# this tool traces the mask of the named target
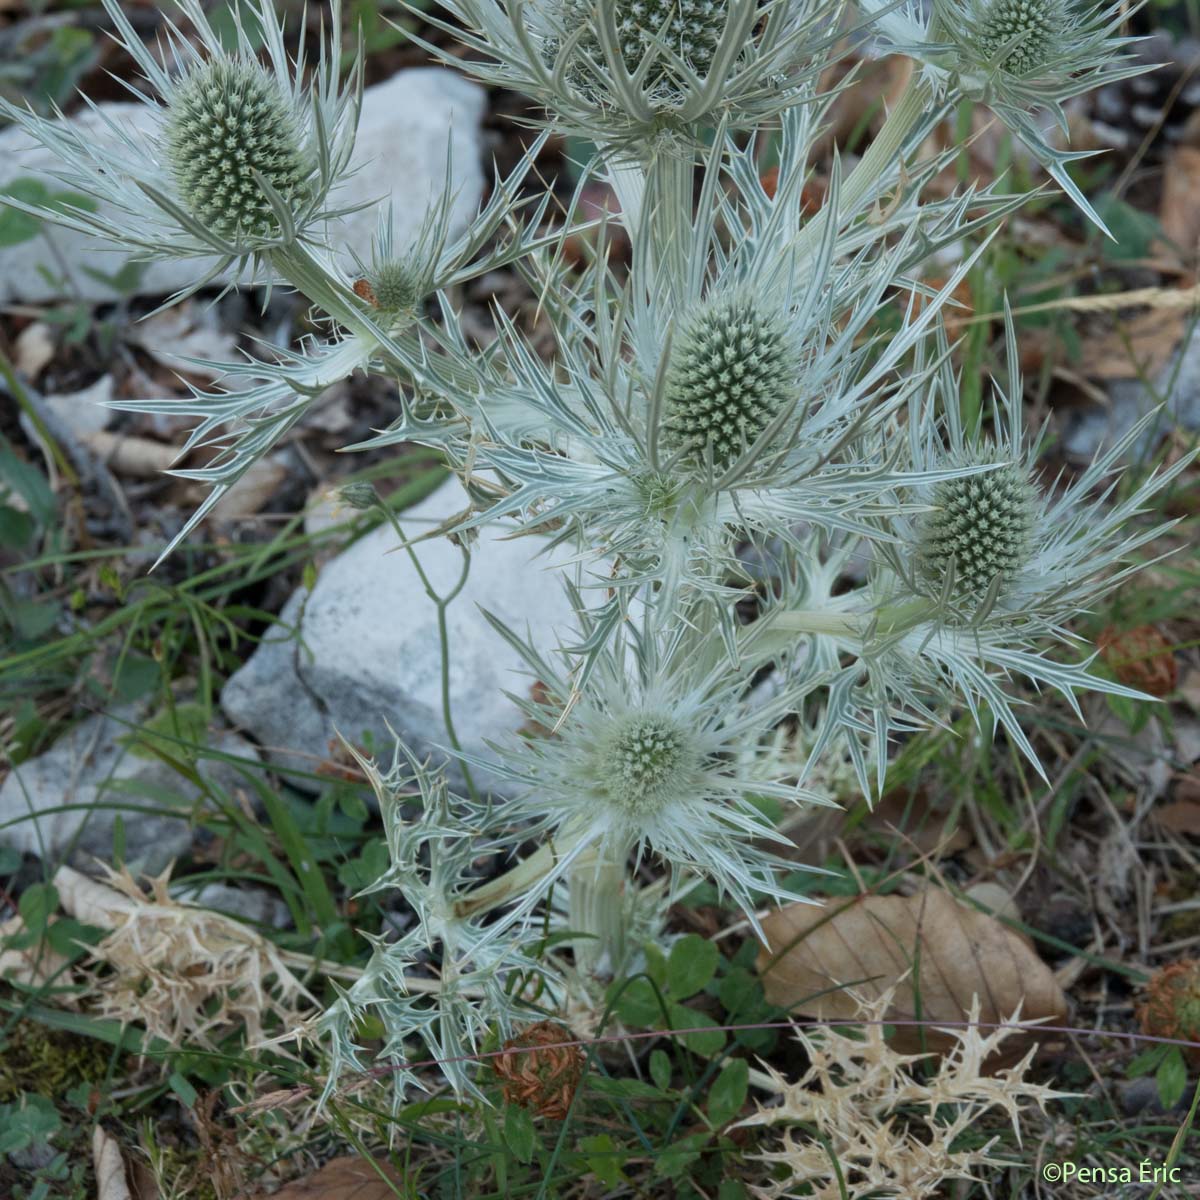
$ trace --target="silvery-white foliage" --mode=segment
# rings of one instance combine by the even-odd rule
[[[944,356],[929,384],[941,400],[936,421],[914,408],[894,436],[905,438],[915,484],[904,485],[873,546],[875,558],[863,587],[838,593],[838,572],[815,564],[821,551],[812,544],[763,617],[778,645],[801,633],[804,642],[793,650],[792,672],[827,689],[805,775],[833,745],[847,744],[865,794],[883,791],[887,747],[895,733],[940,724],[948,694],[962,702],[982,729],[997,722],[1040,774],[1042,766],[1019,721],[1020,701],[1010,694],[1012,681],[1059,692],[1082,720],[1075,693],[1090,689],[1136,698],[1138,692],[1087,670],[1094,654],[1079,658],[1080,640],[1068,624],[1139,569],[1134,553],[1167,531],[1172,523],[1136,523],[1136,516],[1194,460],[1190,454],[1150,476],[1117,502],[1113,497],[1124,457],[1155,413],[1102,453],[1070,483],[1040,480],[1037,463],[1039,442],[1024,440],[1014,330],[1008,321],[1009,387],[996,392],[991,435],[962,428],[957,381]],[[970,566],[988,557],[989,546],[1000,560],[986,587],[964,586],[960,563]]]
[[[795,709],[803,693],[783,687],[765,702],[748,697],[746,683],[757,656],[753,624],[739,643],[744,667],[733,670],[720,642],[698,631],[705,625],[702,613],[680,613],[666,629],[656,608],[645,606],[639,621],[626,621],[621,636],[604,637],[582,694],[570,676],[575,655],[551,662],[499,623],[493,622],[521,653],[539,686],[535,695],[512,694],[534,727],[555,729],[555,737],[523,737],[498,746],[489,767],[520,789],[506,805],[506,817],[538,833],[553,833],[561,852],[554,874],[564,875],[583,852],[594,848],[599,862],[623,862],[652,853],[674,870],[676,886],[697,873],[751,914],[762,898],[799,899],[778,884],[778,875],[792,866],[762,844],[787,844],[764,815],[760,801],[770,798],[784,806],[826,802],[824,796],[802,789],[785,769],[773,779],[749,767],[764,736]],[[579,620],[585,644],[596,631],[592,615],[579,604]]]
[[[395,420],[353,450],[419,443],[441,451],[473,499],[455,535],[505,516],[570,548],[566,585],[580,623],[573,643],[540,657],[521,631],[495,623],[529,665],[512,690],[528,724],[487,761],[516,793],[503,806],[458,796],[400,746],[389,769],[361,760],[381,805],[392,866],[368,891],[397,893],[407,913],[399,932],[374,939],[367,969],[324,1016],[331,1096],[343,1072],[367,1068],[355,1031],[368,1013],[385,1029],[384,1070],[395,1104],[434,1059],[457,1091],[480,1094],[469,1057],[519,1024],[589,1004],[657,932],[667,900],[706,878],[747,911],[785,897],[783,842],[768,811],[798,812],[854,778],[867,796],[880,792],[895,741],[964,707],[985,734],[997,727],[1036,764],[1036,753],[1020,722],[1020,688],[1134,694],[1091,673],[1069,622],[1126,578],[1158,527],[1137,517],[1189,462],[1187,457],[1117,497],[1117,465],[1138,429],[1069,482],[1043,480],[1023,435],[1013,329],[1007,328],[1011,377],[984,426],[966,428],[940,316],[1001,218],[1024,200],[991,186],[928,199],[926,185],[952,163],[958,147],[921,158],[929,132],[964,97],[990,104],[1090,214],[1064,168],[1072,156],[1043,142],[1030,114],[1135,69],[1123,59],[1118,12],[1077,0],[934,0],[931,15],[877,0],[847,6],[790,0],[442,0],[474,54],[453,64],[536,99],[550,131],[583,135],[597,147],[578,185],[610,184],[621,210],[600,221],[549,223],[551,195],[525,201],[540,138],[459,239],[448,240],[448,196],[409,245],[395,245],[384,213],[374,254],[351,278],[321,239],[328,198],[350,161],[358,85],[337,82],[339,12],[310,82],[288,57],[269,0],[251,0],[266,41],[260,58],[244,32],[225,50],[194,0],[178,0],[197,44],[167,25],[162,60],[140,43],[115,0],[103,2],[143,74],[160,134],[139,139],[115,129],[113,154],[9,104],[1,111],[60,154],[70,188],[104,198],[122,215],[102,221],[81,210],[43,214],[142,254],[256,263],[313,303],[322,333],[292,351],[226,365],[219,390],[122,404],[129,410],[197,418],[184,449],[217,448],[209,466],[177,472],[212,488],[187,529],[332,386],[360,370],[397,383]],[[848,22],[863,21],[922,64],[862,156],[819,179],[812,155],[835,96],[820,84]],[[477,349],[458,310],[459,285],[502,266],[524,274],[552,331],[552,361],[510,315],[497,311],[495,342]],[[919,281],[931,253],[973,246],[937,289]],[[640,888],[628,866],[653,855],[670,879]],[[613,221],[632,248],[627,271],[609,261]],[[768,126],[778,170],[765,180],[757,131]]]
[[[828,64],[842,30],[843,2],[819,4],[810,0],[530,0],[448,0],[442,6],[460,23],[455,25],[425,13],[426,18],[481,55],[467,63],[440,47],[424,42],[430,52],[450,64],[468,69],[485,83],[522,92],[546,107],[550,127],[586,138],[607,149],[643,162],[658,154],[686,154],[697,144],[700,127],[725,123],[734,128],[754,128],[772,120],[798,102],[796,88],[815,79]]]
[[[554,1010],[561,996],[557,979],[532,952],[537,933],[526,928],[529,904],[514,905],[503,917],[488,921],[462,909],[470,892],[482,837],[491,825],[487,812],[461,797],[450,797],[444,779],[398,748],[386,773],[351,747],[379,802],[391,861],[391,868],[360,895],[398,889],[411,909],[415,923],[397,938],[371,937],[372,954],[363,975],[324,1013],[320,1027],[333,1051],[327,1095],[345,1069],[365,1067],[353,1032],[365,1016],[376,1016],[388,1034],[379,1057],[393,1069],[394,1096],[398,1099],[420,1076],[407,1065],[423,1058],[441,1063],[447,1079],[460,1091],[475,1092],[471,1059],[490,1035],[507,1034],[513,1024]],[[409,974],[436,954],[436,973],[421,987]],[[425,1052],[413,1054],[417,1043]]]
[[[988,105],[1028,148],[1085,214],[1103,229],[1103,224],[1066,169],[1070,162],[1091,156],[1089,151],[1073,152],[1051,144],[1033,113],[1050,113],[1065,140],[1070,134],[1064,106],[1068,100],[1108,83],[1153,69],[1124,53],[1134,39],[1120,36],[1120,30],[1140,4],[1094,4],[1072,0],[934,0],[928,5],[896,4],[889,0],[859,0],[862,9],[877,16],[879,30],[894,48],[919,60],[929,85]]]

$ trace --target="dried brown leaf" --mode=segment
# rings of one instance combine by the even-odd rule
[[[1153,309],[1121,322],[1116,330],[1107,330],[1083,340],[1079,360],[1079,369],[1088,379],[1099,380],[1146,378],[1153,379],[1166,365],[1175,349],[1183,338],[1187,322],[1191,319],[1187,308],[1175,310]]]
[[[1172,642],[1156,626],[1146,625],[1123,630],[1112,627],[1103,630],[1096,641],[1103,659],[1113,670],[1120,682],[1160,698],[1169,695],[1178,685],[1178,665],[1173,653]]]
[[[128,436],[101,430],[86,435],[83,439],[90,449],[110,467],[114,473],[124,476],[155,478],[169,470],[176,464],[178,453],[175,448],[165,443],[138,436]]]
[[[1190,799],[1181,799],[1154,809],[1153,816],[1158,823],[1171,832],[1200,837],[1200,802]]]
[[[97,1200],[132,1200],[126,1176],[124,1160],[116,1140],[101,1127],[96,1126],[93,1136],[93,1162],[97,1188]]]
[[[932,889],[913,896],[863,896],[847,903],[832,901],[825,907],[797,903],[769,915],[761,922],[771,950],[761,951],[758,964],[768,1002],[824,1019],[852,1019],[860,1005],[845,987],[870,1000],[894,989],[888,1020],[964,1021],[978,996],[983,1022],[1005,1022],[1019,1009],[1024,1019],[1061,1021],[1066,1011],[1066,999],[1053,974],[1024,939],[994,918],[956,900],[947,893]],[[920,1028],[899,1028],[893,1041],[899,1050],[915,1050],[922,1045]],[[943,1050],[953,1044],[948,1035],[925,1027],[925,1046]]]
[[[964,825],[953,820],[950,808],[939,803],[938,798],[921,791],[914,797],[907,789],[895,789],[884,794],[863,821],[862,828],[883,834],[892,839],[899,833],[905,844],[920,854],[935,854],[945,858],[958,853],[973,845],[973,837]]]
[[[274,1193],[271,1200],[395,1200],[396,1195],[403,1195],[403,1176],[386,1161],[378,1160],[373,1164],[353,1156],[346,1156],[329,1161],[311,1177],[293,1183]],[[264,1194],[254,1200],[269,1200]],[[380,1176],[380,1171],[386,1176],[386,1180]]]
[[[1176,145],[1167,157],[1163,179],[1159,215],[1164,236],[1185,259],[1194,259],[1200,239],[1200,208],[1195,201],[1200,187],[1200,149],[1189,145]]]
[[[36,380],[44,368],[52,362],[57,352],[57,345],[53,331],[49,325],[43,322],[37,321],[25,327],[16,338],[13,349],[14,364],[19,372],[31,380]],[[0,3],[0,11],[4,7]]]
[[[227,523],[252,517],[261,512],[286,479],[288,474],[287,468],[279,458],[269,458],[255,461],[230,488],[223,498],[223,503],[220,509],[220,520]]]

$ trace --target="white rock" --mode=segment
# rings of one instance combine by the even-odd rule
[[[14,364],[19,372],[26,376],[29,380],[36,380],[40,373],[54,358],[58,350],[54,330],[45,322],[35,321],[22,330],[15,339],[14,348]]]
[[[114,381],[111,375],[104,375],[86,388],[74,393],[50,395],[44,397],[47,407],[79,437],[84,438],[106,430],[115,415],[114,411],[104,406],[114,398]]]
[[[400,244],[414,235],[433,198],[440,195],[446,179],[447,146],[451,152],[454,232],[462,231],[476,210],[484,189],[479,128],[485,105],[484,91],[447,68],[409,68],[366,90],[352,166],[358,171],[335,195],[335,206],[373,200],[392,203],[395,234]],[[0,302],[40,302],[72,295],[71,291],[42,276],[39,265],[60,273],[42,238],[36,238],[0,251]],[[92,301],[113,299],[112,290],[79,268],[87,266],[113,275],[128,256],[88,237],[59,229],[52,234],[81,296]],[[14,126],[0,132],[0,190],[19,177],[39,177],[56,191],[64,186],[52,177],[60,161]],[[330,242],[351,263],[350,249],[367,260],[381,210],[369,208],[343,217],[329,229]],[[199,260],[150,263],[136,290],[143,295],[164,295],[189,285],[205,270]],[[141,104],[115,102],[98,105],[99,112],[130,130],[149,134],[157,124],[153,109]],[[71,118],[82,129],[104,137],[105,124],[94,112],[86,110]]]
[[[428,598],[408,555],[397,549],[394,531],[383,525],[354,544],[321,570],[311,594],[299,589],[284,606],[279,626],[265,637],[248,662],[227,682],[220,701],[230,721],[254,736],[275,763],[311,773],[337,746],[337,733],[358,744],[368,733],[382,759],[390,760],[392,744],[388,723],[418,756],[437,753],[448,741],[442,717],[440,653],[435,604]],[[536,556],[546,543],[533,537],[505,540],[512,530],[501,524],[483,528],[472,552],[469,582],[447,609],[452,716],[465,752],[488,756],[485,740],[505,739],[523,724],[519,709],[503,692],[524,693],[532,683],[518,654],[492,629],[479,610],[483,606],[524,636],[527,626],[543,654],[574,640],[573,615],[555,569],[563,555]],[[401,515],[402,527],[411,538],[467,507],[459,481],[452,479],[419,505]],[[420,543],[415,550],[435,590],[444,595],[458,580],[461,551],[444,537]],[[505,788],[483,768],[471,767],[478,784],[501,791]],[[312,781],[292,778],[294,787],[312,787]]]
[[[0,790],[0,843],[51,861],[65,860],[86,869],[94,858],[112,862],[115,818],[122,817],[125,833],[125,860],[134,872],[156,873],[190,848],[193,834],[187,817],[198,798],[198,790],[160,760],[135,754],[127,744],[131,726],[138,718],[131,708],[112,715],[98,714],[84,720],[57,740],[48,751],[12,769]],[[241,782],[237,769],[223,761],[202,760],[197,769],[215,787],[229,794]],[[211,746],[222,753],[255,761],[257,752],[243,739],[224,730],[212,736]],[[160,812],[169,801],[179,810],[179,817]]]
[[[291,917],[286,902],[265,889],[258,887],[240,887],[220,882],[210,882],[197,888],[191,886],[184,880],[171,886],[172,894],[191,903],[249,921],[255,924],[281,929],[291,925]]]

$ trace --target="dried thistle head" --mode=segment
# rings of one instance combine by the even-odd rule
[[[299,1001],[316,1002],[286,965],[275,946],[248,926],[228,916],[174,900],[168,892],[169,870],[149,880],[149,890],[144,892],[125,867],[120,872],[107,868],[103,884],[67,868],[61,868],[54,880],[64,906],[78,920],[110,930],[90,952],[99,969],[93,972],[91,994],[101,1015],[143,1026],[149,1035],[176,1047],[189,1044],[211,1047],[230,1026],[243,1026],[249,1045],[262,1041],[270,1024],[277,1023],[283,1030],[300,1021]]]
[[[807,1073],[793,1084],[767,1065],[782,1102],[762,1109],[740,1125],[786,1125],[781,1147],[761,1154],[762,1161],[786,1168],[786,1176],[754,1190],[767,1200],[803,1193],[817,1200],[862,1200],[881,1195],[900,1195],[913,1200],[944,1195],[947,1179],[974,1179],[976,1169],[1010,1165],[992,1153],[997,1137],[980,1144],[963,1136],[970,1130],[977,1134],[980,1121],[1003,1113],[1019,1138],[1021,1116],[1031,1102],[1041,1110],[1048,1101],[1065,1095],[1024,1079],[1037,1047],[1032,1047],[1018,1064],[990,1076],[980,1068],[1017,1029],[999,1028],[982,1035],[978,1027],[979,1001],[974,999],[967,1027],[942,1030],[957,1042],[933,1072],[920,1077],[911,1066],[934,1055],[899,1055],[885,1039],[885,1021],[895,989],[873,1000],[858,998],[863,1027],[854,1034],[834,1027],[796,1034],[811,1062]],[[791,1129],[792,1125],[815,1129],[819,1137]]]
[[[542,1021],[528,1027],[517,1036],[504,1043],[504,1052],[493,1060],[493,1070],[501,1082],[502,1095],[507,1103],[520,1105],[550,1119],[565,1120],[583,1075],[586,1057],[579,1045],[561,1045],[573,1039],[567,1028],[552,1021]]]
[[[1200,1043],[1200,959],[1193,958],[1172,963],[1156,972],[1149,981],[1143,1001],[1136,1012],[1144,1033],[1157,1037],[1184,1039]],[[1200,1064],[1200,1045],[1187,1048],[1186,1053],[1191,1061]]]

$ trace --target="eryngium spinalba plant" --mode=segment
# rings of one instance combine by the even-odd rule
[[[1090,672],[1070,620],[1130,572],[1132,555],[1162,530],[1136,519],[1184,463],[1116,496],[1117,467],[1138,429],[1067,485],[1044,478],[1023,435],[1015,346],[987,419],[965,425],[940,312],[1000,221],[1024,199],[987,186],[933,199],[926,185],[956,153],[920,158],[928,133],[965,96],[993,106],[1088,210],[1036,120],[1085,88],[1135,70],[1123,56],[1116,12],[1081,0],[935,0],[927,18],[894,5],[783,0],[442,0],[448,27],[475,52],[451,65],[532,97],[531,118],[597,147],[581,181],[612,185],[632,254],[627,273],[610,265],[608,227],[586,231],[598,249],[578,267],[579,223],[548,224],[549,200],[518,200],[542,136],[464,232],[451,236],[447,195],[410,243],[399,244],[384,213],[373,258],[348,272],[324,229],[341,205],[358,104],[358,72],[339,82],[337,32],[314,67],[291,61],[269,0],[252,8],[264,42],[221,43],[196,0],[178,0],[191,36],[167,24],[159,54],[144,48],[114,0],[103,2],[140,69],[155,131],[135,136],[115,124],[105,145],[8,105],[3,112],[61,155],[63,179],[106,207],[43,214],[149,258],[216,257],[195,288],[222,270],[254,271],[309,298],[325,332],[277,361],[224,364],[227,390],[125,404],[135,411],[195,415],[192,445],[220,448],[209,467],[180,473],[212,485],[190,526],[301,417],[319,392],[360,370],[397,384],[395,421],[359,449],[415,443],[438,449],[463,481],[470,504],[455,530],[466,552],[473,528],[498,520],[567,545],[577,635],[550,657],[494,621],[529,666],[511,689],[527,721],[487,759],[505,802],[452,792],[444,772],[397,746],[390,764],[362,761],[381,804],[393,866],[370,890],[398,889],[415,916],[402,936],[377,939],[367,971],[324,1015],[331,1081],[365,1065],[353,1034],[367,1013],[381,1021],[396,1102],[416,1076],[404,1064],[435,1057],[461,1092],[478,1088],[466,1056],[521,1023],[563,1013],[585,1029],[607,981],[633,970],[673,896],[705,879],[747,913],[788,896],[786,843],[770,814],[823,802],[835,776],[877,795],[898,737],[942,721],[956,705],[1038,761],[1017,717],[1022,690],[1131,692]],[[913,79],[858,162],[834,158],[820,208],[811,211],[812,153],[833,99],[820,85],[847,32],[858,27],[918,59]],[[555,330],[549,359],[499,310],[494,344],[476,353],[459,317],[456,286],[501,266],[524,273]],[[917,282],[931,254],[974,245],[939,290]],[[753,134],[770,129],[779,172],[767,187]],[[642,859],[659,862],[658,885],[634,882]]]

